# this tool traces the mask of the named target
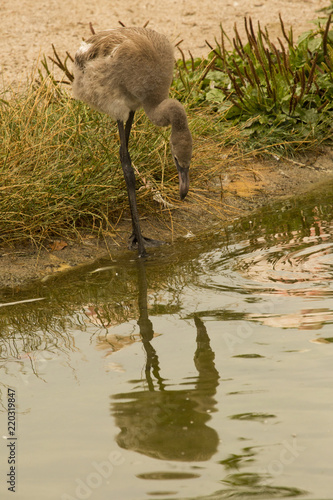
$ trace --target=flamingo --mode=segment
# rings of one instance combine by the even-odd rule
[[[107,114],[117,122],[120,142],[120,160],[126,184],[132,222],[132,233],[129,239],[129,248],[133,249],[137,247],[139,257],[146,257],[146,246],[153,246],[160,243],[142,236],[137,206],[135,186],[135,176],[128,147],[131,130],[136,110],[143,108],[150,121],[160,127],[171,126],[170,148],[178,173],[180,198],[184,199],[189,189],[189,170],[192,153],[192,139],[185,110],[179,101],[168,97],[174,69],[174,48],[165,36],[151,29],[135,27],[123,27],[99,32],[83,42],[75,55],[74,68],[73,94],[75,98],[83,101],[92,107]]]

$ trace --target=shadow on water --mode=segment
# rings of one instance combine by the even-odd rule
[[[95,348],[109,355],[136,342],[141,342],[145,353],[144,379],[130,380],[131,390],[118,393],[112,391],[110,412],[117,429],[116,442],[120,448],[163,462],[215,462],[221,439],[211,419],[217,411],[217,391],[221,381],[211,343],[208,321],[220,322],[222,333],[225,324],[244,322],[282,328],[319,329],[333,322],[333,310],[328,299],[332,299],[333,207],[332,185],[318,192],[259,211],[255,216],[237,221],[233,226],[181,242],[174,246],[153,250],[147,261],[133,259],[128,253],[114,261],[103,259],[93,265],[33,285],[17,292],[5,290],[0,293],[0,359],[5,381],[9,363],[16,362],[21,379],[31,374],[44,380],[40,361],[60,357],[71,368],[71,356],[77,349],[76,336],[88,332]],[[248,445],[216,462],[221,468],[221,488],[214,493],[191,498],[201,500],[286,498],[306,494],[298,488],[273,486],[268,472],[242,472],[242,468],[259,461],[259,450]],[[175,389],[173,380],[162,375],[166,370],[159,360],[161,354],[154,343],[154,319],[170,315],[195,324],[196,334],[189,349],[193,349],[195,375],[189,376],[185,370],[182,381]],[[294,312],[267,308],[276,295],[296,301],[300,297],[327,300],[327,305],[320,304]],[[190,472],[164,470],[138,474],[139,479],[188,479],[200,477],[200,466]],[[238,422],[262,423],[277,416],[272,413],[250,411],[233,414],[229,419]],[[265,357],[255,353],[241,353],[233,357],[245,361]],[[228,347],[241,343],[233,330]],[[114,333],[117,325],[126,325],[126,333]],[[332,336],[325,336],[315,340],[332,344]],[[205,298],[211,293],[218,293],[216,303]],[[230,300],[221,306],[221,294]],[[172,347],[177,352],[177,340]]]

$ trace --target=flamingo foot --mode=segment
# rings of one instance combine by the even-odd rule
[[[161,246],[161,245],[165,243],[162,241],[156,240],[142,236],[144,247],[148,247],[148,248]],[[134,232],[133,232],[129,238],[128,243],[128,247],[130,250],[134,250],[138,249],[139,246],[137,237]],[[145,256],[145,253],[143,253],[143,254],[139,256]]]

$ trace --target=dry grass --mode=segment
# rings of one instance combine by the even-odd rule
[[[70,238],[79,238],[83,231],[106,236],[114,233],[114,227],[128,205],[126,189],[119,161],[117,128],[108,117],[91,110],[87,106],[72,99],[69,93],[54,84],[50,76],[37,84],[32,82],[22,93],[6,93],[6,99],[0,100],[0,126],[2,141],[0,151],[1,182],[0,187],[0,243],[15,243],[29,240],[40,246],[48,238],[58,236]],[[171,228],[173,211],[182,205],[178,200],[178,176],[171,157],[169,146],[169,130],[156,127],[150,123],[143,113],[137,115],[131,138],[131,152],[133,164],[137,171],[138,202],[141,215],[154,213],[157,217],[165,211]],[[222,172],[225,164],[224,143],[220,133],[216,131],[216,122],[213,116],[192,108],[189,119],[195,142],[195,149],[191,174],[191,189],[188,206],[200,204],[200,209],[220,214],[220,205],[209,191],[211,179]]]

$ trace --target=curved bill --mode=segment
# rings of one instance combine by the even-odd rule
[[[179,176],[179,187],[180,197],[182,201],[186,196],[188,192],[190,180],[189,179],[189,168],[180,167],[177,161],[177,168]]]

